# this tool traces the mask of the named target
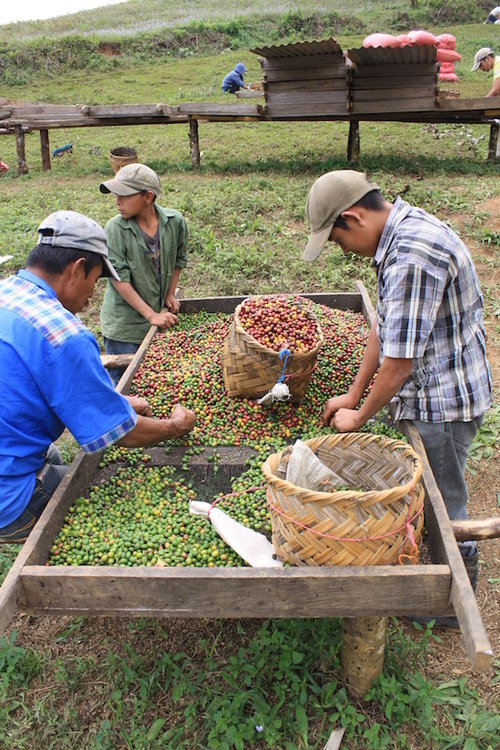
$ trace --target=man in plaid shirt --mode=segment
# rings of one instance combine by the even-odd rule
[[[364,174],[349,170],[326,173],[314,183],[307,198],[306,212],[312,231],[303,256],[306,261],[318,258],[327,241],[335,241],[344,251],[372,259],[377,275],[377,312],[360,369],[347,393],[328,399],[324,413],[324,422],[341,432],[356,431],[385,404],[393,403],[395,420],[410,420],[420,433],[437,483],[451,519],[465,519],[468,496],[464,475],[468,450],[486,412],[492,404],[490,371],[485,352],[485,334],[482,316],[482,295],[470,253],[455,233],[438,219],[398,198],[391,204],[383,196],[376,185],[369,182]],[[473,541],[458,544],[473,586],[477,583],[478,551]],[[360,403],[375,373],[376,377],[367,398]]]

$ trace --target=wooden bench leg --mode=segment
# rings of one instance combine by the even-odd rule
[[[18,164],[18,174],[26,174],[28,170],[26,162],[25,139],[25,135],[23,129],[21,125],[16,125],[15,128],[16,144]]]
[[[384,662],[386,627],[386,617],[367,616],[354,618],[342,618],[342,634],[341,655],[342,675],[349,690],[354,697],[362,699],[371,687],[374,680],[381,674]]]
[[[196,169],[200,166],[200,154],[199,143],[198,126],[198,122],[195,118],[189,117],[189,133],[190,149],[192,165],[193,168]]]
[[[487,160],[495,162],[496,160],[500,159],[500,142],[499,138],[500,128],[500,120],[496,120],[491,124],[490,131],[489,141],[488,148],[488,153]]]
[[[42,170],[46,171],[51,169],[51,162],[50,153],[49,136],[48,129],[41,129],[40,132],[41,152],[42,162]]]
[[[359,125],[359,120],[351,120],[349,124],[349,130],[348,143],[347,158],[349,162],[357,163],[359,160],[360,148]]]

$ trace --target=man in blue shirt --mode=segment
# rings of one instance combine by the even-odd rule
[[[242,88],[246,89],[250,89],[250,86],[244,83],[243,75],[247,72],[246,66],[242,63],[238,63],[231,72],[228,73],[224,78],[222,82],[222,91],[233,94]]]
[[[169,438],[178,438],[188,433],[194,425],[195,415],[180,405],[176,406],[168,420],[153,419],[146,400],[135,397],[125,397],[115,391],[109,377],[101,363],[98,345],[94,337],[76,316],[93,294],[95,283],[100,276],[119,278],[109,260],[104,230],[89,218],[73,211],[57,211],[45,219],[38,228],[39,241],[28,257],[26,269],[0,282],[0,388],[4,396],[0,401],[0,542],[20,542],[25,540],[66,470],[53,443],[67,427],[86,452],[98,452],[115,443],[127,447],[150,446]]]
[[[485,333],[482,315],[483,300],[473,262],[468,250],[452,230],[436,218],[398,198],[390,204],[364,174],[349,169],[326,173],[314,183],[307,198],[306,211],[312,230],[303,258],[311,261],[319,256],[328,241],[336,242],[342,250],[370,259],[377,272],[377,313],[358,374],[346,393],[328,399],[324,412],[324,422],[340,432],[355,432],[384,405],[392,402],[395,408],[395,420],[410,420],[420,433],[433,473],[451,519],[466,519],[467,490],[464,475],[468,451],[485,413],[492,404],[491,374],[485,353]],[[477,584],[478,552],[474,541],[458,544],[472,583]],[[367,396],[363,398],[375,374],[376,378]],[[448,624],[441,618],[435,618],[438,624]]]

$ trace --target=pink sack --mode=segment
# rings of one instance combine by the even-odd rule
[[[436,41],[438,48],[453,50],[456,48],[456,37],[453,35],[448,33],[444,33],[436,37]]]
[[[454,73],[455,71],[454,67],[454,63],[441,63],[439,70],[440,73]]]
[[[438,79],[440,81],[459,81],[459,79],[457,75],[453,73],[442,73],[440,72]]]
[[[389,34],[375,33],[366,37],[363,41],[363,48],[376,47],[392,47],[397,48],[401,47],[401,43],[398,38]]]
[[[432,33],[422,30],[411,30],[408,34],[411,44],[420,46],[435,45],[436,43],[436,37]]]
[[[407,34],[403,34],[396,37],[401,43],[401,47],[407,46],[411,46],[411,42]]]
[[[438,62],[444,62],[453,63],[461,59],[461,55],[455,51],[450,49],[446,49],[438,48],[436,52],[436,58]]]

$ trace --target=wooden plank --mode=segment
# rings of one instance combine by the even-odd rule
[[[313,85],[310,80],[273,81],[265,82],[264,87],[266,94],[274,94],[277,92],[309,90],[313,88],[317,91],[346,91],[347,85],[345,78],[327,78],[316,80]]]
[[[411,444],[423,460],[423,481],[427,496],[427,503],[425,513],[426,524],[434,551],[438,550],[450,568],[452,579],[450,596],[460,627],[466,649],[474,670],[484,671],[490,668],[493,660],[493,653],[481,619],[476,599],[457,545],[445,505],[431,470],[420,435],[412,423],[405,421],[400,423],[400,427],[407,435]],[[418,608],[414,608],[413,614],[420,614]]]
[[[420,76],[433,75],[437,77],[437,67],[435,63],[411,63],[402,65],[390,64],[379,64],[359,65],[354,68],[354,77],[362,76],[371,77],[396,77],[405,78],[409,76]]]
[[[50,548],[63,523],[69,508],[77,497],[85,493],[100,461],[102,454],[85,454],[80,450],[50,500],[10,569],[0,589],[0,633],[4,632],[19,606],[21,587],[19,576],[25,565],[42,564],[47,560]]]
[[[26,174],[28,171],[26,160],[25,137],[23,129],[20,125],[16,125],[15,130],[16,141],[16,145],[18,168],[18,174]]]
[[[366,288],[362,282],[358,280],[356,283],[356,287],[361,298],[361,310],[370,327],[374,324],[376,318],[376,314],[375,309]]]
[[[441,99],[439,102],[439,108],[443,111],[452,111],[473,112],[482,111],[487,117],[496,117],[500,116],[500,97],[487,97],[468,99],[458,98]]]
[[[434,101],[437,93],[436,85],[432,87],[389,87],[386,89],[362,89],[352,92],[352,99],[354,102],[371,101],[378,101],[381,99],[385,101],[390,101],[404,99],[419,99],[427,97]]]
[[[49,134],[47,129],[41,129],[40,132],[41,152],[42,162],[42,170],[46,171],[51,169],[51,159],[49,138]]]
[[[279,69],[266,71],[265,78],[266,82],[273,81],[302,80],[340,79],[345,80],[346,76],[345,71],[341,73],[333,66],[322,66],[315,68]]]
[[[496,517],[470,520],[452,520],[451,524],[454,535],[457,541],[478,540],[485,540],[500,537],[500,516]]]
[[[318,91],[313,87],[309,90],[278,92],[280,93],[269,92],[266,97],[268,107],[276,105],[285,105],[289,104],[292,106],[299,104],[309,104],[312,106],[318,103],[341,103],[345,104],[347,100],[347,88],[336,91]]]
[[[90,116],[99,118],[118,117],[152,116],[159,115],[167,116],[176,115],[178,111],[176,105],[156,104],[142,104],[132,105],[128,104],[126,105],[84,106],[79,110],[86,116]]]
[[[179,104],[179,113],[195,116],[215,115],[220,116],[248,116],[257,114],[257,109],[255,104],[230,104],[204,103],[200,102],[198,103],[185,103]]]
[[[296,119],[307,118],[319,118],[330,115],[345,118],[348,111],[348,101],[344,103],[320,103],[308,105],[307,104],[293,105],[277,105],[270,103],[267,107],[267,113],[269,117]]]
[[[42,613],[143,616],[162,617],[320,617],[401,614],[413,613],[416,605],[422,613],[449,613],[450,572],[448,566],[421,565],[403,566],[270,568],[228,568],[82,567],[61,568],[40,565],[25,567],[21,573],[23,610]]]
[[[180,313],[195,313],[203,310],[210,313],[216,312],[233,313],[235,309],[247,296],[236,295],[235,296],[200,298],[193,298],[180,300]],[[361,291],[357,293],[340,292],[324,293],[304,293],[299,295],[319,304],[323,304],[335,309],[346,310],[351,310],[355,312],[362,312],[362,300]],[[368,299],[369,299],[364,286],[361,282],[357,282],[363,289]]]
[[[329,66],[336,70],[338,74],[345,74],[346,66],[343,56],[338,54],[322,54],[320,55],[306,55],[285,57],[263,58],[259,58],[262,70],[266,73],[271,70],[287,69],[291,70],[299,68],[312,68],[317,69],[321,67]]]
[[[128,367],[132,360],[134,356],[133,354],[101,354],[100,356],[101,362],[105,368],[111,368],[116,367],[120,368],[124,367]]]
[[[363,113],[384,113],[390,115],[389,113],[406,111],[411,112],[417,112],[423,110],[427,111],[432,108],[435,101],[435,97],[425,97],[427,98],[400,100],[401,101],[384,100],[368,102],[361,102],[353,101],[351,109],[353,114],[360,115]]]
[[[425,76],[409,76],[404,79],[392,77],[374,77],[354,76],[351,85],[351,89],[356,92],[360,90],[383,89],[391,90],[396,87],[413,88],[427,88],[433,91],[437,86],[437,81],[435,77]]]

